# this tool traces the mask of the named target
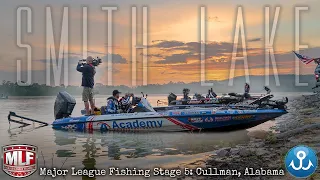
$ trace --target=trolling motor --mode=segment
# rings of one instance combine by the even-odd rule
[[[213,90],[213,88],[212,88],[208,90],[207,98],[216,98],[217,96],[217,95]]]
[[[268,93],[266,94],[270,94],[271,93],[271,89],[269,87],[265,86],[264,85],[264,90]]]

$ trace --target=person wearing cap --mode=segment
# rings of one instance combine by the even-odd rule
[[[120,96],[121,91],[120,93],[118,90],[114,90],[113,92],[113,96],[112,96],[107,99],[107,103],[106,112],[108,114],[115,114],[122,113],[122,111],[118,100]]]

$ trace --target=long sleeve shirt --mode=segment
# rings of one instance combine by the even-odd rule
[[[82,82],[81,86],[86,87],[93,88],[94,86],[94,76],[96,72],[94,67],[93,66],[88,64],[83,64],[85,65],[78,64],[76,69],[78,70],[76,71],[82,72]]]

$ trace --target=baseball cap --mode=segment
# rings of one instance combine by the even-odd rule
[[[121,92],[117,90],[114,90],[113,92],[113,96],[117,94],[120,94]]]

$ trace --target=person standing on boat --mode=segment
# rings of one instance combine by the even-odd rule
[[[90,108],[91,106],[91,108],[92,112],[95,108],[93,97],[94,78],[94,76],[96,72],[95,68],[92,63],[93,62],[93,58],[90,56],[88,56],[86,60],[86,63],[81,63],[79,62],[77,66],[77,71],[81,72],[82,74],[82,82],[81,86],[83,87],[82,98],[83,101],[85,106],[86,114],[86,115],[90,115]],[[90,103],[90,107],[89,106],[89,102]]]
[[[107,103],[106,112],[108,114],[116,114],[121,113],[123,112],[121,108],[118,100],[120,96],[121,91],[120,93],[118,90],[114,90],[113,92],[113,96],[112,96],[107,99]]]
[[[250,97],[250,93],[249,95],[250,89],[250,85],[247,83],[245,83],[245,88],[244,86],[245,93],[244,94],[244,98],[249,99]]]
[[[245,83],[245,93],[249,94],[250,90],[250,85],[247,83]]]

